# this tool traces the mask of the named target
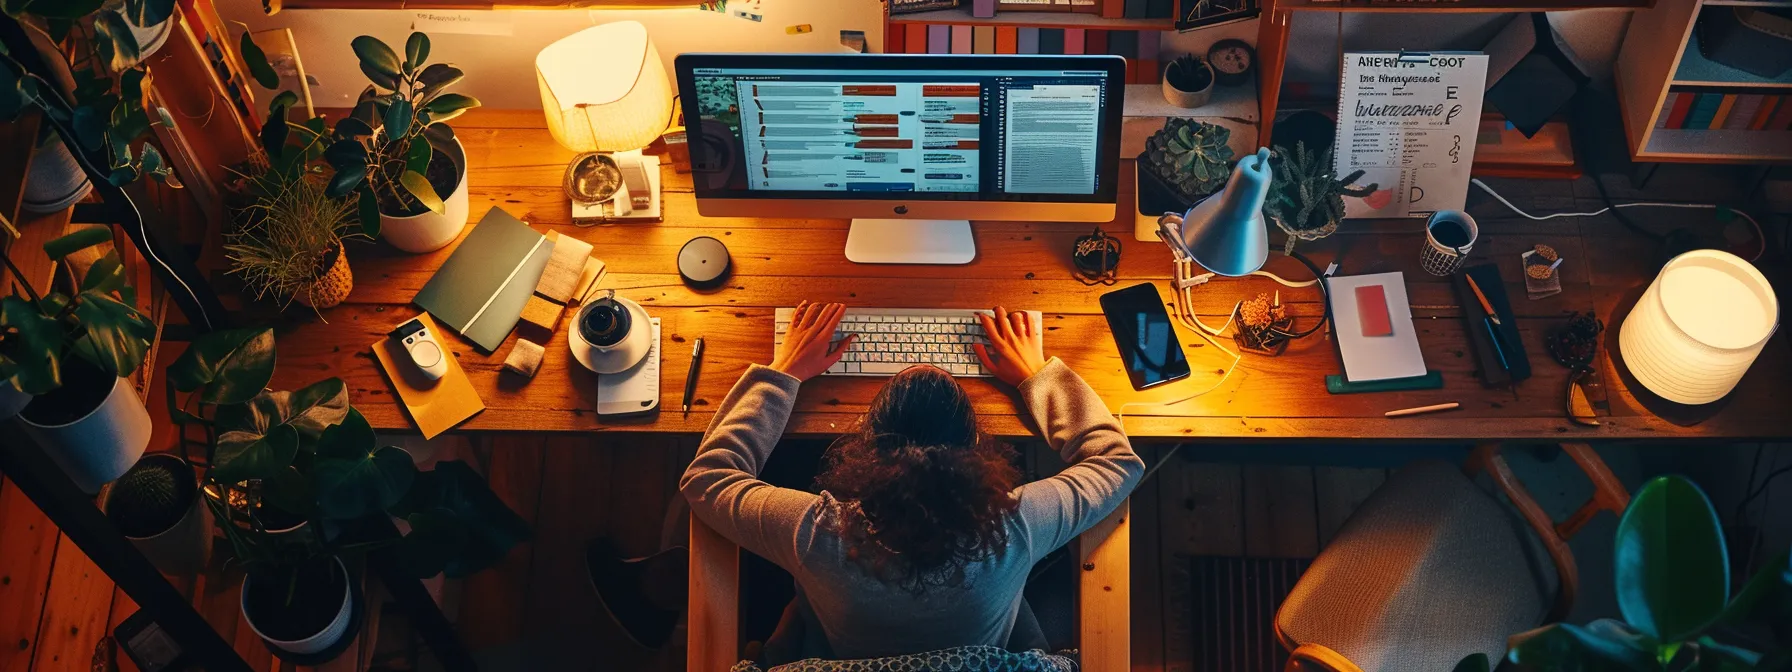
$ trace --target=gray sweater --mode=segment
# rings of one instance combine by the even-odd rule
[[[801,381],[764,366],[752,366],[723,401],[694,460],[682,477],[681,489],[696,516],[726,538],[790,571],[807,599],[835,657],[843,659],[891,656],[968,645],[1002,646],[1009,640],[1029,570],[1038,560],[1106,517],[1125,499],[1143,476],[1144,466],[1095,391],[1055,357],[1018,388],[1026,407],[1050,444],[1071,465],[1053,477],[1021,486],[1012,493],[1020,504],[1007,523],[1009,542],[1005,550],[967,568],[962,585],[931,588],[919,595],[879,580],[845,557],[843,542],[828,524],[840,506],[831,496],[772,486],[756,478],[778,442],[791,413]]]

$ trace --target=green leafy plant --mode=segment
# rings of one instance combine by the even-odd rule
[[[244,176],[241,182],[248,203],[237,210],[239,229],[226,234],[224,249],[230,264],[228,272],[242,277],[246,288],[258,299],[270,296],[284,307],[328,274],[338,254],[346,254],[344,239],[366,236],[357,230],[355,207],[351,201],[327,195],[323,178],[306,171],[284,174],[270,170],[254,177]]]
[[[340,199],[354,193],[364,233],[377,236],[379,215],[405,216],[444,211],[442,198],[429,179],[433,163],[436,171],[446,170],[455,135],[446,122],[481,104],[476,98],[446,90],[465,77],[463,71],[446,63],[428,63],[430,40],[425,33],[414,32],[407,38],[403,57],[379,39],[363,35],[351,41],[361,70],[372,82],[359,96],[353,110],[330,131],[320,156],[334,169],[325,193]],[[297,97],[284,91],[274,99],[268,123],[262,128],[261,145],[277,165],[283,160],[292,123],[285,120],[287,108]],[[241,39],[241,51],[253,76],[266,88],[278,88],[278,82],[261,51],[246,32]],[[322,137],[321,119],[320,124],[311,132]]]
[[[26,296],[15,293],[0,300],[0,380],[10,381],[21,393],[41,395],[62,386],[63,361],[72,354],[117,377],[135,371],[142,363],[157,331],[155,324],[135,308],[136,291],[127,285],[123,266],[115,249],[93,264],[75,286],[78,290],[72,295],[57,291],[39,296],[9,256],[2,258]],[[110,229],[101,226],[79,230],[44,244],[42,250],[64,268],[72,268],[66,258],[74,252],[112,241]]]
[[[1182,118],[1169,118],[1162,129],[1148,139],[1146,151],[1146,165],[1152,174],[1191,203],[1207,196],[1221,188],[1227,179],[1234,154],[1228,145],[1230,131],[1223,126]]]
[[[78,152],[102,151],[107,158],[108,182],[121,186],[147,175],[162,179],[172,178],[172,172],[155,146],[145,142],[134,148],[155,124],[173,125],[167,110],[149,104],[149,73],[141,64],[146,55],[131,28],[151,29],[162,26],[173,13],[176,0],[13,0],[0,4],[7,17],[48,38],[57,50],[39,50],[38,58],[61,58],[72,77],[67,83],[45,78],[55,76],[28,71],[17,55],[0,46],[0,120],[14,120],[28,107],[34,107],[73,131]],[[59,92],[62,101],[51,100],[50,91]]]
[[[526,523],[510,510],[472,469],[462,462],[444,461],[431,471],[417,471],[408,453],[396,447],[380,446],[370,424],[349,402],[346,384],[332,377],[292,392],[263,390],[275,370],[276,353],[271,329],[217,331],[199,338],[169,369],[169,394],[177,423],[201,425],[207,433],[210,468],[204,480],[217,497],[208,499],[224,533],[251,571],[296,574],[294,569],[313,559],[395,544],[406,564],[421,578],[446,573],[451,577],[465,576],[490,566],[530,534]],[[381,529],[364,522],[384,517],[404,518],[410,533],[368,537],[344,531]],[[293,534],[270,522],[272,514],[313,523]],[[189,394],[186,405],[172,404],[177,392]]]
[[[1785,552],[1744,585],[1732,600],[1730,567],[1722,528],[1708,499],[1696,484],[1680,476],[1651,479],[1634,497],[1617,527],[1615,553],[1617,598],[1623,620],[1599,620],[1588,625],[1554,624],[1512,636],[1507,661],[1543,670],[1624,671],[1756,671],[1792,669],[1792,641],[1762,641],[1740,646],[1720,642],[1713,636],[1728,628],[1753,621],[1792,624],[1792,567]]]
[[[1199,92],[1209,87],[1214,82],[1214,74],[1211,68],[1198,57],[1193,54],[1185,54],[1172,61],[1165,71],[1165,79],[1176,89],[1187,92]]]
[[[1289,235],[1284,251],[1291,252],[1298,240],[1316,240],[1334,233],[1345,214],[1344,196],[1365,197],[1377,190],[1379,185],[1371,184],[1365,187],[1351,187],[1365,172],[1359,169],[1339,180],[1332,167],[1333,157],[1330,148],[1317,155],[1308,150],[1304,142],[1299,142],[1291,153],[1286,147],[1278,147],[1272,160],[1273,179],[1269,197],[1264,204],[1264,212]]]

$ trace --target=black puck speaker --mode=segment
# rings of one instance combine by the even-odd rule
[[[712,237],[696,237],[688,242],[680,249],[677,262],[679,274],[686,283],[695,287],[704,288],[716,286],[727,276],[731,268],[731,261],[726,247],[722,242]]]

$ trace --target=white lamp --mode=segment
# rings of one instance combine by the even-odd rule
[[[1706,404],[1721,399],[1734,388],[1778,326],[1779,306],[1771,285],[1755,267],[1737,256],[1717,250],[1697,250],[1677,256],[1666,264],[1621,326],[1618,343],[1625,365],[1644,387],[1665,399],[1682,404]]]
[[[549,132],[561,146],[581,153],[568,168],[566,186],[574,204],[574,219],[659,219],[658,157],[642,156],[639,150],[653,141],[670,126],[674,94],[663,63],[644,25],[634,21],[622,21],[587,28],[546,46],[536,58],[536,72]]]

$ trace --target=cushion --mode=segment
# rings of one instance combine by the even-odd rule
[[[840,660],[808,659],[771,668],[768,672],[1077,672],[1078,666],[1072,656],[1049,654],[1037,649],[1023,652],[1011,652],[995,646],[966,646],[915,654],[872,659]],[[743,660],[732,668],[731,672],[762,672],[756,663]],[[1062,652],[1075,656],[1074,651]]]
[[[1297,583],[1275,617],[1278,634],[1289,649],[1308,643],[1323,645],[1348,658],[1365,672],[1433,672],[1452,669],[1462,658],[1479,651],[1496,660],[1504,654],[1507,636],[1538,626],[1553,600],[1557,572],[1517,512],[1475,484],[1455,466],[1441,461],[1421,461],[1398,471],[1360,506]]]

